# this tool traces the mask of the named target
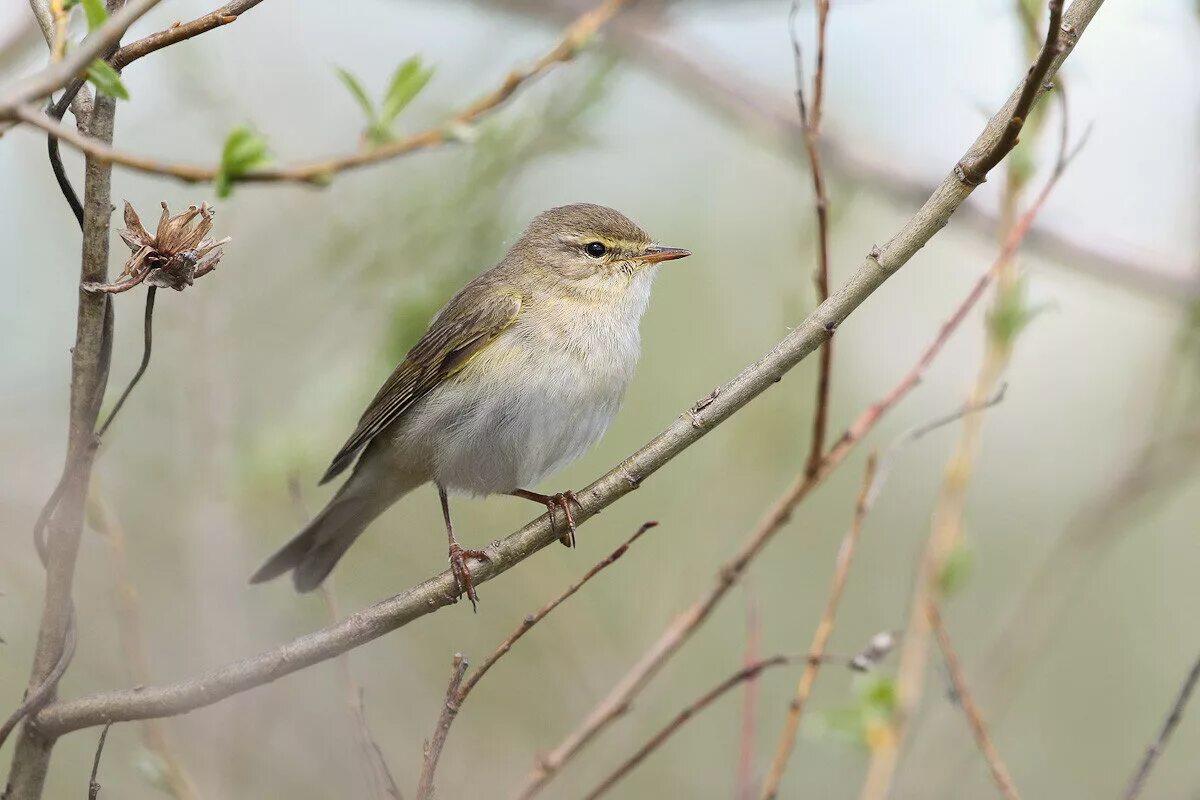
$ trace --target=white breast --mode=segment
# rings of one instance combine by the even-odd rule
[[[640,352],[639,322],[648,300],[650,275],[644,277],[644,291],[630,291],[618,306],[570,301],[531,303],[531,309],[452,380],[434,390],[408,413],[409,420],[400,430],[398,446],[422,448],[433,467],[435,480],[454,491],[480,495],[531,488],[590,449],[603,434],[618,410],[633,373]]]

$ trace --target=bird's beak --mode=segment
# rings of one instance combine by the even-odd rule
[[[650,245],[638,256],[636,256],[634,260],[646,263],[655,263],[683,258],[691,255],[690,251],[685,249],[655,245]]]

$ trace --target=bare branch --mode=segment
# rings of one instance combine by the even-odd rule
[[[758,675],[747,679],[744,687],[735,800],[751,800],[757,793],[754,771],[754,760],[756,749],[758,686]],[[743,582],[746,606],[746,645],[743,657],[743,667],[749,667],[760,660],[762,632],[762,620],[756,596],[749,578]]]
[[[599,786],[586,795],[587,800],[594,800],[604,795],[690,720],[722,696],[742,683],[756,679],[764,670],[812,658],[778,655],[745,666],[719,683],[690,704],[654,735],[626,761],[604,779]]]
[[[266,167],[237,176],[237,182],[284,182],[326,185],[337,173],[374,164],[414,152],[455,143],[461,140],[462,131],[499,108],[521,88],[560,64],[568,62],[624,4],[627,0],[605,0],[598,7],[583,14],[565,30],[559,42],[530,66],[511,71],[498,86],[440,125],[389,143],[343,155],[288,166]],[[10,114],[30,125],[41,128],[95,158],[140,172],[175,178],[187,182],[206,182],[214,180],[220,171],[218,166],[165,162],[117,150],[107,144],[98,142],[43,114],[31,105],[17,103]],[[4,106],[0,105],[0,119],[3,119]]]
[[[937,602],[931,599],[926,606],[926,613],[943,655],[956,694],[981,752],[984,756],[997,788],[1006,800],[1020,800],[1020,796],[1004,763],[994,743],[968,684],[948,631],[941,617]]]
[[[469,665],[462,654],[458,653],[452,659],[452,673],[446,691],[441,713],[431,740],[426,743],[422,768],[417,793],[418,800],[432,800],[434,788],[433,781],[438,761],[451,725],[460,708],[459,689]]]
[[[817,20],[817,48],[815,72],[812,87],[813,100],[810,108],[806,100],[802,54],[794,23],[799,9],[799,0],[792,0],[789,22],[796,78],[796,99],[803,132],[803,139],[810,166],[817,226],[817,247],[818,263],[815,278],[818,304],[828,298],[830,287],[829,205],[820,146],[820,125],[823,109],[827,23],[830,4],[829,0],[816,0]],[[829,339],[822,346],[819,356],[818,377],[809,456],[806,467],[807,475],[811,476],[819,469],[828,426],[828,408],[830,399],[833,346],[831,328]]]
[[[775,755],[761,790],[761,798],[775,798],[791,755],[802,714],[815,682],[829,638],[832,633],[835,619],[854,555],[871,503],[877,463],[876,455],[872,453],[868,457],[861,489],[857,499],[852,524],[843,539],[838,551],[832,584],[826,606],[813,637],[809,652],[816,657],[809,660],[798,684]]]
[[[160,0],[130,0],[127,4],[111,15],[101,27],[87,37],[62,60],[52,64],[10,87],[0,95],[0,120],[16,119],[20,108],[40,102],[84,71],[91,62],[106,55],[133,23],[157,4]],[[93,137],[100,149],[109,146],[102,137]]]
[[[580,523],[634,490],[647,478],[771,386],[825,340],[827,326],[839,324],[935,235],[972,191],[951,172],[918,213],[884,245],[874,250],[832,296],[797,326],[770,351],[721,388],[700,412],[682,416],[631,456],[578,494],[580,506],[575,515]],[[35,716],[39,728],[51,736],[102,723],[105,719],[124,720],[176,714],[202,707],[296,671],[374,639],[455,601],[456,584],[449,570],[354,615],[339,623],[187,681],[162,686],[106,692],[50,705]],[[475,585],[494,578],[558,539],[545,514],[489,548],[490,561],[473,567]],[[831,451],[825,469],[816,479],[819,483],[888,407],[871,408]],[[1068,21],[1080,35],[1102,4],[1102,0],[1075,0],[1067,14]],[[1007,117],[1004,109],[991,120],[969,152],[983,151],[1000,136]],[[778,513],[786,518],[794,501],[780,505]],[[1055,62],[1052,72],[1069,53],[1069,46]],[[1015,95],[1004,108],[1015,103]]]
[[[1078,34],[1073,27],[1063,24],[1063,0],[1049,0],[1049,21],[1043,46],[1027,75],[1018,98],[1001,137],[991,147],[960,162],[958,169],[960,179],[971,185],[978,185],[985,180],[988,173],[1016,146],[1019,135],[1032,109],[1037,96],[1048,87],[1046,81],[1050,78],[1054,61],[1068,45],[1063,41],[1064,37],[1071,38]]]
[[[166,29],[147,36],[120,48],[110,61],[114,68],[120,70],[139,58],[166,47],[236,21],[239,16],[257,6],[263,0],[234,0],[211,12],[188,22],[174,25]]]
[[[98,781],[98,775],[99,767],[104,747],[111,723],[106,723],[103,728],[99,737],[96,750],[94,756],[89,782],[88,796],[89,800],[97,800],[101,789],[102,788]]]
[[[1193,664],[1156,739],[1146,752],[1140,767],[1128,786],[1124,795],[1125,800],[1135,800],[1141,793],[1158,758],[1161,754],[1182,717],[1187,704],[1200,678],[1200,657]]]

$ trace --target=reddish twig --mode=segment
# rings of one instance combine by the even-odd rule
[[[818,265],[815,276],[818,304],[826,300],[830,291],[829,203],[820,148],[820,125],[823,109],[827,23],[830,4],[829,0],[817,0],[817,49],[812,90],[813,100],[810,108],[806,98],[802,52],[794,23],[799,11],[799,0],[793,0],[789,16],[789,27],[793,49],[796,85],[796,100],[802,127],[805,150],[809,160],[817,225],[817,245]],[[828,423],[828,408],[830,395],[833,346],[831,329],[828,340],[822,345],[819,357],[817,388],[813,418],[810,450],[805,473],[811,477],[819,468],[824,449]]]
[[[1200,678],[1200,657],[1194,663],[1178,694],[1169,714],[1153,744],[1148,748],[1138,770],[1125,791],[1124,800],[1135,800],[1140,795],[1155,764],[1181,719],[1186,706]]]
[[[257,6],[263,0],[234,0],[213,11],[188,22],[175,24],[161,31],[151,34],[120,48],[110,60],[110,64],[119,71],[136,60],[156,51],[222,26],[235,22],[239,16]]]
[[[638,751],[604,779],[599,786],[586,795],[587,800],[594,800],[605,794],[690,720],[722,696],[742,683],[756,679],[765,669],[795,663],[800,660],[811,660],[812,656],[791,656],[777,655],[745,666],[703,694],[678,714],[643,745]]]
[[[417,793],[418,800],[431,800],[434,791],[433,782],[436,767],[451,726],[460,708],[458,696],[459,689],[469,665],[461,653],[456,653],[452,661],[452,672],[446,691],[441,713],[431,739],[425,743],[423,762]]]
[[[976,742],[988,765],[997,788],[1006,800],[1020,800],[1020,796],[993,741],[967,682],[960,662],[942,618],[936,601],[930,600],[926,606],[926,614],[938,642],[957,697],[970,726]]]
[[[929,628],[925,608],[936,592],[936,582],[951,548],[947,535],[954,530],[934,522],[926,542],[919,566],[909,611],[909,618],[902,641],[897,678],[897,703],[894,718],[891,722],[891,735],[880,739],[881,744],[873,750],[861,796],[863,800],[882,800],[888,796],[898,762],[899,752],[907,735],[912,714],[922,693],[929,645]],[[1073,150],[1062,154],[1052,174],[1031,206],[1012,227],[997,258],[971,291],[976,301],[1014,255],[1055,186],[1083,142]]]
[[[795,695],[790,705],[786,723],[761,792],[761,798],[775,798],[792,752],[801,717],[816,680],[821,662],[819,657],[823,655],[833,629],[835,619],[851,565],[873,497],[872,489],[875,481],[877,460],[873,452],[868,457],[862,485],[856,503],[852,524],[843,538],[837,556],[832,584],[826,606],[813,637],[809,652],[816,657],[809,660],[796,688]]]
[[[580,49],[624,4],[626,0],[605,0],[600,5],[577,18],[565,31],[559,42],[530,66],[511,71],[498,86],[443,123],[427,130],[380,146],[310,162],[252,170],[238,176],[236,182],[294,182],[325,186],[339,172],[370,165],[421,150],[443,146],[460,141],[464,130],[501,106],[523,86],[562,63],[571,61]],[[206,182],[214,180],[220,172],[220,166],[166,162],[118,150],[79,133],[71,127],[42,113],[31,104],[18,104],[11,114],[26,123],[42,129],[94,158],[140,172],[176,178],[185,182]]]
[[[750,800],[756,793],[754,774],[754,759],[756,747],[758,688],[759,683],[757,674],[745,681],[739,748],[739,753],[735,800]],[[746,646],[743,658],[743,667],[747,668],[760,660],[762,629],[761,614],[751,584],[748,579],[744,585],[746,605]]]

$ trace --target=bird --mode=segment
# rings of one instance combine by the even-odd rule
[[[642,228],[614,208],[579,202],[552,208],[536,216],[501,260],[465,285],[433,318],[427,330],[383,384],[319,482],[324,485],[353,466],[352,472],[323,509],[253,574],[250,583],[260,583],[290,572],[297,592],[315,590],[371,522],[402,497],[429,482],[436,485],[448,539],[450,564],[460,598],[465,595],[477,611],[478,597],[467,560],[488,561],[485,551],[462,548],[456,539],[449,508],[449,495],[511,495],[544,504],[553,525],[557,508],[565,518],[564,544],[575,544],[574,493],[539,494],[531,489],[590,449],[601,438],[619,409],[640,355],[640,321],[648,305],[652,283],[662,263],[691,255],[687,249],[656,244]]]

